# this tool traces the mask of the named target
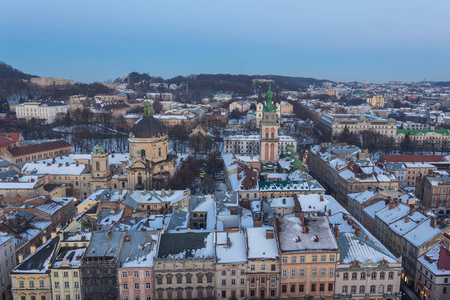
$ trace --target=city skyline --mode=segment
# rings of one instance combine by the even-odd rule
[[[119,1],[75,3],[49,1],[44,4],[25,0],[21,5],[11,2],[1,4],[0,25],[8,30],[1,32],[0,59],[24,72],[45,77],[61,77],[83,82],[103,81],[123,76],[132,71],[143,72],[168,78],[178,75],[213,73],[276,75],[307,77],[337,81],[354,81],[387,82],[393,80],[408,82],[425,80],[444,81],[449,79],[445,61],[449,61],[450,39],[450,25],[446,15],[450,8],[450,2],[438,1],[424,5],[403,1],[370,3],[325,1],[317,3],[287,1],[275,4],[267,1],[212,3],[207,1],[158,3],[143,1],[124,3]]]

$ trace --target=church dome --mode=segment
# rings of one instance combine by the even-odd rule
[[[107,153],[107,152],[106,148],[102,145],[101,144],[97,144],[93,149],[92,153],[95,154],[103,154]]]
[[[159,137],[166,134],[162,123],[158,120],[151,116],[144,116],[144,117],[135,122],[136,123],[132,126],[131,131],[132,135],[137,138],[148,138]]]

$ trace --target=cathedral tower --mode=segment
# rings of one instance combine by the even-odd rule
[[[262,114],[261,127],[260,131],[261,137],[261,163],[275,162],[278,160],[279,128],[280,119],[275,106],[272,101],[273,93],[269,83],[269,89],[266,94],[266,104],[263,109]]]

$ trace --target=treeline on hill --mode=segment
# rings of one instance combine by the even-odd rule
[[[53,87],[44,88],[34,84],[24,81],[37,76],[24,73],[0,61],[0,112],[7,112],[8,109],[7,100],[15,100],[21,102],[33,100],[61,100],[66,99],[70,96],[75,95],[87,95],[91,97],[97,94],[111,93],[111,89],[100,83],[85,84],[83,83],[76,83],[72,85]]]
[[[154,92],[159,90],[149,86],[150,83],[183,84],[187,85],[185,91],[190,99],[199,99],[212,96],[216,93],[221,92],[231,93],[235,96],[246,96],[259,91],[263,92],[267,89],[267,84],[263,84],[260,91],[258,85],[253,85],[253,79],[273,79],[276,86],[272,89],[285,90],[296,90],[304,89],[313,84],[319,85],[329,80],[320,80],[312,78],[296,77],[273,75],[246,75],[216,74],[203,74],[184,76],[178,76],[168,79],[164,79],[157,76],[151,76],[146,73],[132,72],[123,79],[123,83],[127,83],[130,88],[138,87],[143,92]],[[116,80],[118,83],[120,80]]]

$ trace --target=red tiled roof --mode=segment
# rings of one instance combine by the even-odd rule
[[[7,133],[0,133],[0,147],[4,147],[12,144],[18,141],[20,134],[19,132],[11,132]]]
[[[41,152],[46,151],[59,149],[67,147],[71,147],[73,146],[69,143],[63,140],[57,140],[59,141],[55,141],[43,143],[32,145],[13,147],[10,148],[6,151],[9,151],[13,157],[21,156],[29,154]]]
[[[383,159],[388,162],[397,162],[401,163],[412,162],[449,162],[449,161],[446,157],[446,155],[385,155],[384,154]]]
[[[450,270],[450,251],[447,249],[445,247],[442,243],[441,245],[439,255],[439,260],[438,258],[437,266],[439,270]]]

